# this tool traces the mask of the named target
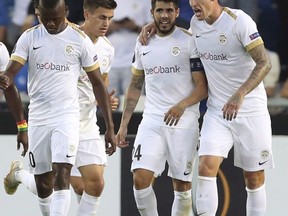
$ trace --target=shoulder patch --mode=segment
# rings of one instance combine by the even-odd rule
[[[187,30],[187,29],[180,27],[178,27],[181,31],[189,35],[190,36],[192,36],[192,33]]]
[[[106,36],[102,36],[102,37],[108,44],[112,46],[111,42],[109,40]]]
[[[224,7],[223,11],[225,12],[231,17],[235,20],[237,19],[237,15],[230,10],[226,7]]]
[[[37,25],[32,27],[27,30],[26,32],[29,32],[34,30],[40,27],[41,24],[39,24]]]
[[[85,33],[81,30],[80,31],[79,26],[73,23],[69,22],[67,22],[70,27],[78,33],[84,38],[86,38],[86,37]]]

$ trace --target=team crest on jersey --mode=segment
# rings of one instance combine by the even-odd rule
[[[65,52],[69,55],[73,53],[74,51],[74,49],[72,45],[66,45],[65,48]]]
[[[227,40],[227,36],[226,35],[222,33],[222,34],[219,35],[219,41],[223,46],[225,44]]]
[[[101,62],[101,66],[104,68],[106,68],[108,66],[109,58],[108,56],[104,56],[104,57]]]
[[[173,46],[171,50],[172,55],[175,56],[179,55],[180,51],[180,46]]]

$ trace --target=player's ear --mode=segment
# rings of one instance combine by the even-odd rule
[[[86,9],[85,9],[83,14],[85,19],[85,20],[89,20],[89,11]]]
[[[176,8],[176,13],[177,13],[176,17],[177,19],[180,13],[180,8]]]
[[[65,9],[65,13],[66,19],[69,15],[69,9],[67,5]]]

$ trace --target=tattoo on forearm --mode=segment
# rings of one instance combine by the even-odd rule
[[[263,81],[263,80],[270,70],[271,68],[271,63],[267,53],[264,46],[260,45],[260,46],[255,47],[250,53],[251,56],[256,63],[256,65],[252,72],[251,73],[248,79],[242,86],[242,88],[244,88],[246,90],[247,94],[250,92],[259,85],[260,82]]]
[[[143,86],[144,80],[144,76],[137,75],[133,75],[130,86],[132,88],[134,88],[141,91]]]

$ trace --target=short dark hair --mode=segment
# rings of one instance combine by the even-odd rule
[[[115,0],[84,0],[83,4],[83,8],[88,10],[91,9],[95,9],[99,7],[102,7],[108,9],[115,9],[117,6],[117,4]]]
[[[33,4],[34,8],[37,8],[39,5],[39,0],[33,0]]]
[[[161,1],[167,3],[171,2],[174,3],[174,4],[178,9],[179,5],[179,0],[151,0],[151,5],[153,10],[155,8],[156,2],[160,1],[159,2]]]
[[[35,6],[37,3],[37,8],[40,4],[41,2],[41,6],[45,8],[52,9],[56,8],[61,2],[62,1],[66,4],[65,5],[67,5],[66,2],[66,0],[36,0],[34,2]]]

